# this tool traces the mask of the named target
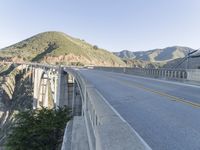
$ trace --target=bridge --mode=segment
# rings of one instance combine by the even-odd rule
[[[170,150],[174,149],[179,150],[186,150],[191,149],[196,150],[200,148],[200,92],[200,85],[200,70],[156,69],[122,68],[103,67],[85,68],[77,68],[30,63],[26,64],[16,64],[20,69],[24,69],[31,72],[31,77],[34,87],[34,93],[33,108],[60,106],[66,105],[72,109],[73,119],[67,124],[63,140],[62,150],[152,150]]]

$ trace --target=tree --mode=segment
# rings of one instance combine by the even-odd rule
[[[33,110],[28,110],[17,114],[16,117],[15,123],[7,139],[6,148],[8,150],[56,150],[60,149],[59,146],[61,145],[64,132],[66,124],[71,118],[71,114],[69,109],[65,107],[60,107],[56,109],[49,109],[45,108]]]
[[[95,45],[94,44],[93,49],[97,50],[99,48],[97,47],[99,46]]]

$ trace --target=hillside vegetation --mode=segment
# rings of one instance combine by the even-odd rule
[[[140,68],[158,68],[162,67],[162,64],[160,63],[153,62],[140,60],[138,59],[127,59],[129,58],[125,59],[125,57],[123,60],[126,64],[127,67]]]
[[[187,47],[173,46],[174,47],[169,47],[162,49],[157,49],[146,51],[141,51],[133,52],[126,50],[122,50],[124,51],[114,53],[115,55],[121,57],[119,58],[130,59],[137,59],[145,61],[155,62],[162,63],[167,63],[167,62],[178,58],[182,58],[186,56],[186,54],[190,51],[191,51],[195,50]]]
[[[0,60],[15,61],[29,61],[56,64],[78,65],[91,65],[112,66],[125,66],[124,62],[119,58],[107,51],[99,48],[95,45],[91,45],[82,40],[71,37],[63,33],[59,32],[44,32],[27,39],[18,43],[2,49],[0,52]]]

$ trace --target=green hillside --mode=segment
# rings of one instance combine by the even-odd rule
[[[124,66],[124,62],[119,58],[107,51],[99,48],[95,45],[91,45],[82,40],[71,37],[63,33],[59,32],[45,32],[36,35],[30,38],[8,47],[4,48],[0,51],[0,60],[19,61],[29,61],[49,63],[54,64],[56,63],[74,65],[95,65],[116,66]]]

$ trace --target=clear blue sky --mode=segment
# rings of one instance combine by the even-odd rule
[[[64,32],[74,37],[84,39],[89,43],[98,45],[99,47],[107,49],[111,51],[119,51],[125,49],[134,51],[139,50],[147,50],[157,48],[162,48],[175,45],[187,46],[196,49],[200,47],[200,0],[0,0],[0,48],[4,47],[22,40],[41,32],[55,30]]]

